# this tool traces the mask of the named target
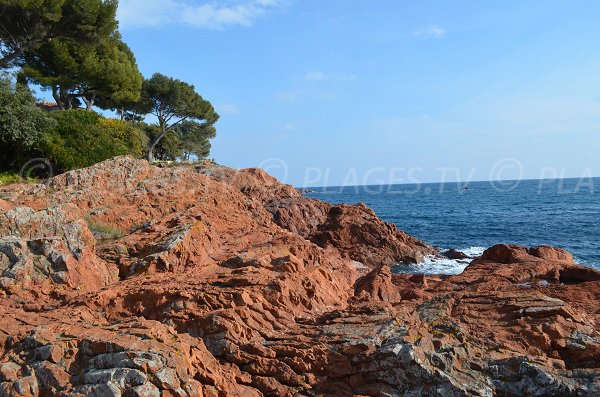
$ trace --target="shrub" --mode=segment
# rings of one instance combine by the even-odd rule
[[[9,184],[18,183],[37,183],[38,181],[37,179],[31,178],[22,178],[19,174],[12,172],[0,172],[0,186],[9,185]]]
[[[87,216],[84,218],[87,223],[90,230],[95,237],[100,240],[113,240],[121,238],[124,234],[122,230],[117,227],[107,223],[105,223],[91,216]]]
[[[135,157],[143,157],[145,156],[148,144],[148,139],[144,131],[132,125],[131,122],[127,121],[105,118],[101,118],[99,121],[100,128],[105,130],[111,134],[116,139],[122,142],[127,146],[129,154]]]
[[[0,170],[18,170],[23,163],[34,157],[40,157],[38,152],[43,135],[54,127],[55,121],[44,112],[36,106],[33,96],[26,86],[13,83],[10,78],[0,76]]]
[[[48,158],[59,171],[64,171],[89,166],[106,159],[121,155],[132,155],[136,157],[143,157],[147,143],[147,139],[143,131],[124,121],[106,119],[94,112],[78,109],[50,113],[57,123],[55,128],[45,137],[44,150]]]

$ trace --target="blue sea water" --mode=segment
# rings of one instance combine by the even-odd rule
[[[336,204],[363,202],[369,206],[384,220],[395,224],[402,230],[437,247],[444,249],[453,248],[466,251],[472,255],[478,255],[486,248],[498,243],[513,243],[527,246],[550,245],[570,250],[579,263],[600,269],[600,177],[577,179],[535,180],[429,184],[314,188],[304,195]],[[462,271],[468,262],[449,261],[438,258],[427,258],[425,262],[415,267],[412,271],[431,273],[456,273]]]

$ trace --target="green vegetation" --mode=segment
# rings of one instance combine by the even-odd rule
[[[124,233],[122,230],[110,224],[102,222],[95,218],[91,216],[87,216],[84,218],[88,226],[88,227],[95,237],[101,240],[114,240],[123,237]]]
[[[18,170],[22,164],[32,157],[37,157],[43,137],[54,127],[55,121],[49,115],[38,108],[30,91],[25,85],[13,84],[8,78],[0,79],[0,147],[0,170]]]
[[[0,172],[0,186],[2,186],[15,183],[37,183],[38,181],[37,179],[29,178],[24,179],[17,173],[10,173]]]
[[[45,138],[43,144],[45,153],[51,162],[61,171],[84,167],[118,155],[132,155],[138,157],[143,156],[146,147],[147,139],[143,131],[124,121],[103,118],[96,113],[83,110],[67,110],[50,114],[56,121],[56,127]]]
[[[212,127],[219,117],[210,103],[202,98],[195,90],[194,86],[178,80],[156,73],[148,80],[144,81],[142,95],[142,101],[148,104],[149,113],[157,117],[160,133],[153,140],[148,149],[148,160],[152,162],[154,148],[172,129],[185,121],[195,123],[195,127],[187,129],[188,133],[196,132],[201,134]]]
[[[0,55],[0,68],[8,68],[14,66],[22,66],[25,57],[34,54],[43,46],[54,41],[62,42],[89,43],[96,42],[114,33],[118,25],[115,17],[118,4],[118,0],[0,0],[0,40],[2,45]]]
[[[205,159],[210,153],[210,140],[216,136],[215,123],[220,119],[210,102],[202,98],[191,84],[157,73],[145,81],[138,69],[134,54],[122,40],[116,19],[118,0],[0,0],[0,69],[10,70],[0,80],[0,171],[18,171],[24,163],[33,158],[47,158],[57,172],[87,166],[117,155],[176,160]],[[28,85],[32,84],[51,93],[56,105],[47,110],[38,107]],[[95,112],[95,108],[115,111],[117,119],[107,118]],[[157,124],[147,124],[143,121],[148,113],[156,117]]]
[[[135,101],[139,100],[143,80],[132,53],[116,32],[112,37],[106,38],[94,44],[55,40],[45,45],[34,53],[25,57],[26,63],[21,72],[21,76],[28,81],[39,85],[44,88],[52,91],[52,95],[61,110],[75,108],[83,101],[87,110],[91,110],[98,98],[102,98],[108,101]]]
[[[192,158],[205,159],[209,156],[211,147],[210,140],[216,136],[216,131],[213,125],[206,123],[199,123],[186,120],[168,130],[162,139],[157,139],[161,134],[161,130],[159,126],[146,124],[138,124],[139,127],[143,128],[150,141],[159,140],[153,151],[154,158],[158,160],[174,160],[181,159],[187,161],[191,160]]]

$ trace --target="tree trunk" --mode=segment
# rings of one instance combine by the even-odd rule
[[[163,120],[159,120],[161,129],[161,134],[153,141],[148,150],[147,157],[148,162],[152,163],[154,160],[154,156],[153,152],[158,143],[162,140],[167,133],[168,129],[165,122]]]
[[[13,62],[14,61],[27,52],[34,49],[39,46],[45,44],[43,43],[48,42],[52,39],[43,37],[41,37],[34,39],[30,39],[30,41],[14,50],[13,52],[9,53],[0,59],[0,69],[3,69],[11,67]]]
[[[86,105],[86,110],[89,111],[93,110],[93,106],[95,101],[95,95],[94,93],[90,99],[87,99],[85,95],[80,96]]]
[[[11,63],[23,54],[23,50],[22,49],[18,49],[18,50],[8,54],[0,59],[0,69],[5,69],[11,67]]]
[[[56,86],[52,86],[52,95],[60,110],[65,110],[65,108],[58,91],[58,87]]]
[[[66,93],[61,86],[60,88],[59,86],[59,97],[62,104],[62,110],[71,110],[73,107],[73,97],[70,93],[69,95],[68,89]]]

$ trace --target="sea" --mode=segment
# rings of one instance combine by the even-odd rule
[[[362,202],[369,206],[385,221],[396,224],[398,228],[442,250],[453,248],[464,252],[472,258],[481,255],[486,248],[499,243],[517,244],[527,246],[549,245],[563,248],[571,252],[580,264],[600,269],[600,177],[571,179],[501,181],[424,184],[327,187],[305,189],[304,195],[335,204],[344,203],[352,204]],[[473,260],[451,260],[437,255],[428,257],[420,264],[396,267],[396,271],[431,274],[459,274]]]

